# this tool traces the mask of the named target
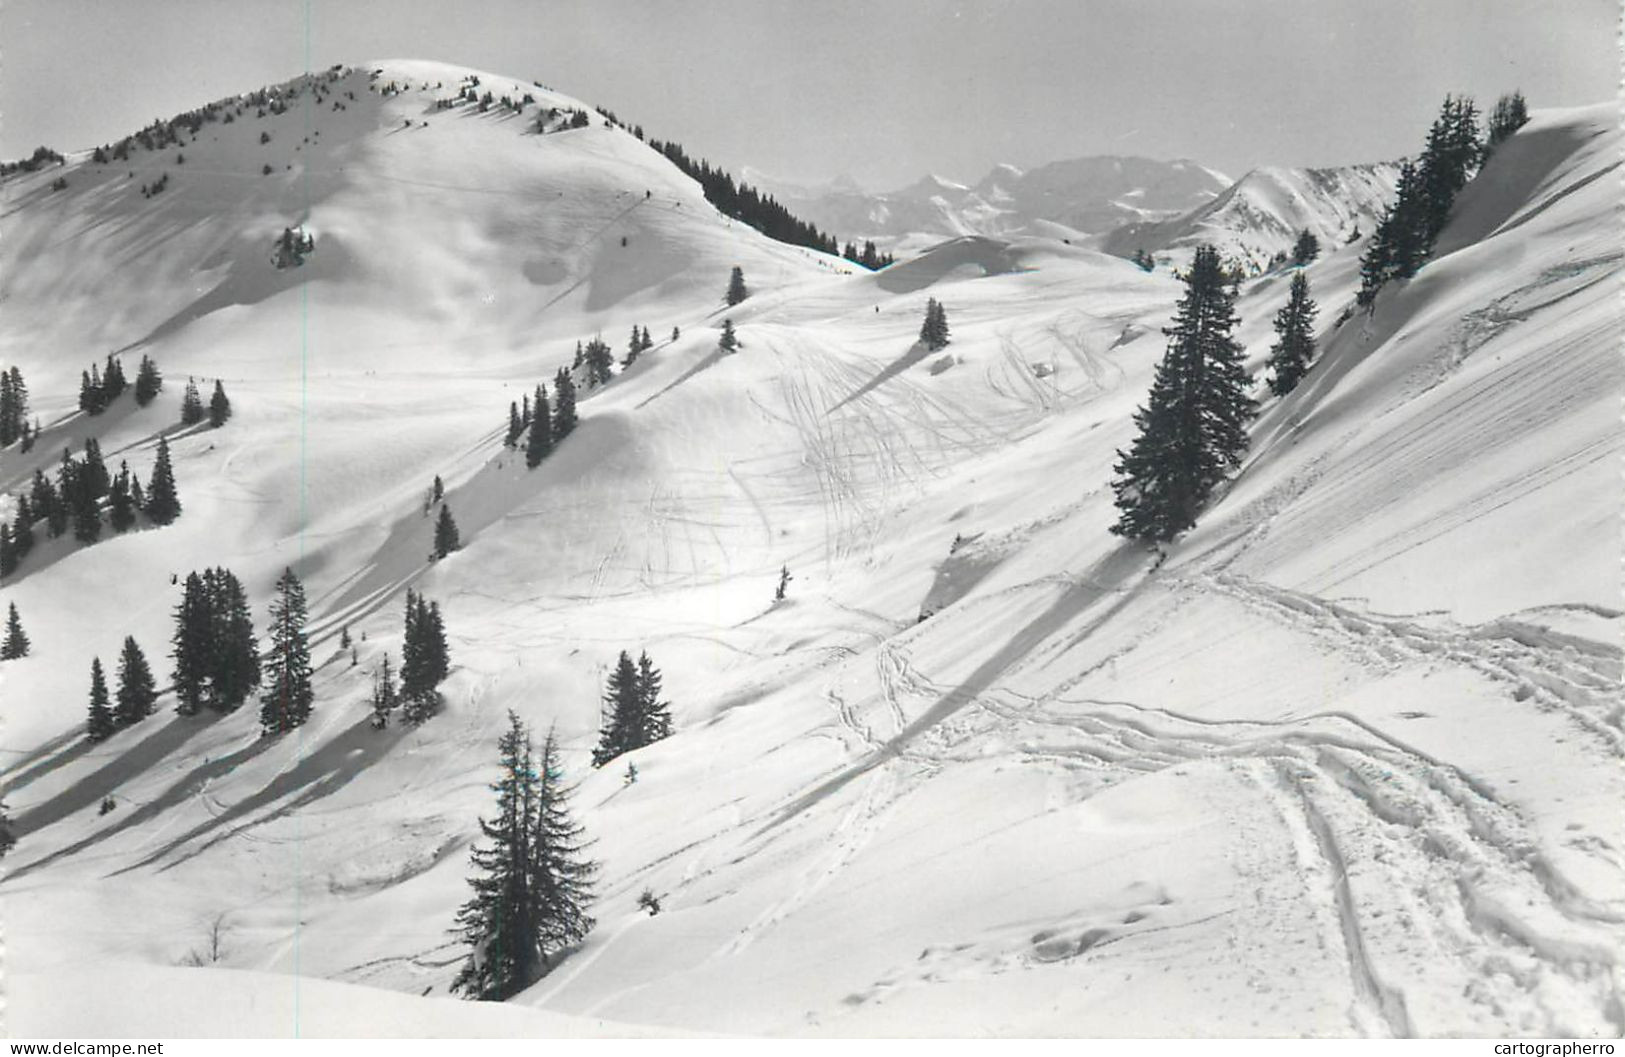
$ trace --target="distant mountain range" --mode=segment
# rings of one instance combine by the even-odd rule
[[[1139,157],[1101,156],[1058,161],[1025,171],[1010,165],[998,165],[972,187],[930,175],[900,190],[880,193],[866,191],[848,176],[820,185],[801,185],[747,168],[743,178],[774,196],[794,214],[845,238],[870,239],[893,252],[910,253],[945,237],[976,234],[994,236],[1039,235],[1075,239],[1104,234],[1125,224],[1174,219],[1211,202],[1231,185],[1230,178],[1190,160],[1160,161]]]

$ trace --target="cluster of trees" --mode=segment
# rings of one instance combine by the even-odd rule
[[[1142,247],[1136,249],[1131,256],[1133,263],[1147,273],[1154,271],[1155,267],[1155,260],[1151,253]]]
[[[593,767],[600,767],[624,754],[669,736],[672,731],[668,705],[660,700],[662,676],[645,651],[635,664],[627,651],[622,651],[615,667],[609,675],[604,696],[599,744],[593,752]]]
[[[577,424],[575,383],[570,369],[560,368],[554,377],[554,393],[551,407],[545,386],[537,384],[533,397],[526,395],[520,404],[510,402],[509,416],[505,445],[510,448],[516,447],[522,435],[526,437],[526,463],[529,468],[534,468],[575,429]]]
[[[934,298],[929,298],[919,338],[927,347],[928,351],[936,351],[945,347],[950,343],[949,328],[944,307]]]
[[[117,675],[118,683],[116,696],[110,701],[104,673],[99,657],[93,658],[86,736],[92,741],[105,740],[120,729],[133,725],[155,712],[158,693],[152,673],[144,654],[133,636],[127,636],[122,647]]]
[[[15,602],[10,603],[4,636],[0,641],[0,661],[18,659],[27,655],[31,647],[31,642],[23,628]]]
[[[621,362],[623,368],[630,367],[644,351],[651,349],[654,344],[647,327],[640,328],[634,324],[629,341],[627,354]]]
[[[538,756],[526,725],[510,710],[508,730],[499,738],[500,778],[491,788],[496,795],[496,816],[479,821],[486,846],[475,845],[470,858],[478,874],[468,879],[473,894],[457,913],[454,933],[470,950],[451,988],[471,1000],[503,1001],[529,987],[549,971],[558,955],[584,938],[596,923],[586,910],[592,901],[597,865],[585,856],[589,843],[568,809],[572,789],[564,784],[556,737],[550,729]]]
[[[30,157],[14,162],[0,162],[0,177],[5,177],[20,172],[34,172],[52,164],[60,166],[65,164],[64,156],[48,146],[43,145],[36,148]]]
[[[204,707],[221,714],[235,711],[262,682],[262,665],[246,591],[236,576],[224,567],[189,573],[184,582],[182,599],[174,613],[175,627],[171,639],[172,678],[179,715],[197,715]]]
[[[397,678],[386,653],[375,673],[371,700],[373,711],[372,725],[377,729],[386,728],[395,708],[400,708],[403,720],[414,725],[422,724],[438,709],[441,699],[437,688],[449,673],[450,656],[444,623],[438,603],[429,601],[421,594],[409,589],[406,597],[402,659]]]
[[[105,362],[105,370],[101,370],[93,363],[88,370],[82,371],[78,403],[79,409],[91,415],[101,414],[128,386],[120,361],[110,353]]]
[[[895,262],[891,253],[880,253],[873,242],[866,240],[861,250],[852,242],[846,243],[841,256],[851,262],[872,270],[878,270]]]
[[[194,378],[189,377],[185,388],[181,407],[180,420],[182,425],[195,425],[207,417],[212,428],[220,428],[232,415],[231,403],[220,380],[216,379],[207,410],[204,405]]]
[[[820,231],[813,225],[797,218],[769,195],[764,195],[746,183],[736,182],[730,174],[702,159],[695,161],[676,143],[650,140],[648,144],[700,184],[705,198],[724,214],[742,221],[771,238],[835,255],[840,248],[835,238]]]
[[[313,252],[315,244],[313,235],[302,230],[296,232],[291,228],[285,227],[275,246],[272,261],[275,267],[279,270],[302,265],[306,256]]]
[[[75,539],[88,544],[99,540],[103,528],[102,511],[106,507],[108,520],[115,532],[122,533],[135,526],[138,512],[157,525],[169,524],[181,511],[166,441],[160,438],[155,466],[145,491],[123,461],[118,475],[109,475],[96,438],[86,440],[84,458],[76,462],[65,448],[54,486],[41,470],[36,469],[29,493],[17,497],[16,515],[10,525],[0,525],[0,575],[7,575],[18,567],[35,544],[34,525],[43,520],[47,538],[57,538],[72,528]]]
[[[1424,265],[1447,220],[1456,197],[1491,151],[1527,120],[1527,109],[1519,92],[1499,100],[1487,138],[1480,140],[1477,109],[1470,97],[1447,96],[1432,126],[1419,159],[1402,162],[1395,201],[1388,207],[1361,260],[1361,284],[1356,303],[1370,306],[1383,286],[1392,279],[1410,279]]]
[[[19,368],[13,365],[0,373],[0,447],[5,447],[20,440],[25,445],[24,450],[31,448],[33,436],[37,430],[31,430],[28,419],[28,389]]]

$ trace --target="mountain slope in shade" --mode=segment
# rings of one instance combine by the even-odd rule
[[[1322,245],[1343,244],[1372,232],[1393,196],[1399,168],[1391,163],[1318,169],[1262,168],[1251,171],[1205,205],[1177,217],[1128,224],[1106,234],[1097,244],[1107,252],[1127,258],[1140,249],[1184,262],[1201,243],[1217,245],[1224,257],[1255,273],[1269,266],[1272,260],[1289,253],[1300,232],[1307,229],[1321,240]]]

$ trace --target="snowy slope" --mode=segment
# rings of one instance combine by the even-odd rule
[[[1142,249],[1183,268],[1198,245],[1211,244],[1219,247],[1223,256],[1257,274],[1271,263],[1272,258],[1289,253],[1300,232],[1307,229],[1325,245],[1342,245],[1372,232],[1392,198],[1399,168],[1391,163],[1320,169],[1259,168],[1248,173],[1208,202],[1181,216],[1126,224],[1109,232],[1097,244],[1107,252],[1127,258]]]
[[[5,586],[34,636],[35,655],[4,666],[5,797],[22,835],[4,881],[8,969],[49,979],[87,961],[175,967],[222,927],[220,966],[442,997],[461,956],[448,935],[506,710],[560,730],[603,876],[595,933],[518,1002],[548,1014],[714,1032],[1212,1035],[1618,1035],[1625,1027],[1625,891],[1616,488],[1620,253],[1611,182],[1622,142],[1607,107],[1542,114],[1507,144],[1463,197],[1438,260],[1337,329],[1331,325],[1357,286],[1357,247],[1334,244],[1308,271],[1322,307],[1323,356],[1298,392],[1265,405],[1248,465],[1200,526],[1162,558],[1110,536],[1112,453],[1129,439],[1180,286],[1116,258],[1042,239],[961,238],[872,276],[727,224],[680,175],[625,133],[601,127],[529,138],[518,121],[426,109],[464,70],[388,62],[380,79],[412,82],[385,100],[357,76],[358,105],[318,122],[332,155],[280,192],[259,188],[257,124],[207,127],[163,197],[145,201],[77,161],[54,196],[46,173],[8,181],[1,349],[61,411],[89,358],[146,337],[171,382],[157,406],[105,414],[103,443],[145,466],[186,372],[224,376],[239,413],[221,432],[172,437],[186,515],[174,525],[55,555]],[[297,559],[320,637],[316,718],[294,738],[260,740],[250,710],[218,719],[159,715],[92,748],[78,738],[89,658],[134,632],[156,659],[169,633],[170,572],[222,562],[244,577],[261,623],[274,573]],[[618,346],[633,323],[682,332],[582,403],[582,428],[534,472],[500,446],[505,407],[599,327]],[[447,709],[419,730],[367,728],[368,670],[399,643],[401,591],[410,583],[441,602],[453,641]],[[639,781],[586,767],[603,676],[620,649],[643,649],[663,668],[679,733],[635,754]],[[306,181],[317,252],[294,282],[264,266],[271,238],[301,210]],[[1287,283],[1270,275],[1245,287],[1243,337],[1257,369]],[[422,491],[440,473],[465,549],[431,566]],[[720,289],[737,262],[755,293],[730,313],[745,347],[719,355]],[[427,1001],[408,1014],[356,1002],[353,1025],[398,1014],[473,1035],[480,1027]],[[954,344],[930,356],[913,343],[927,296],[947,305]],[[106,286],[100,314],[66,280],[78,267]],[[96,424],[71,416],[40,442],[47,454]],[[361,640],[354,668],[335,643],[341,621]],[[781,564],[795,575],[786,602],[770,602]],[[0,478],[17,480],[27,462],[8,450]],[[658,917],[635,906],[645,887],[661,896]],[[219,128],[219,159],[191,170]]]

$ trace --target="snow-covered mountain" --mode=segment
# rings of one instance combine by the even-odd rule
[[[1180,216],[1126,224],[1109,232],[1097,244],[1107,252],[1127,258],[1140,250],[1185,264],[1198,244],[1215,244],[1226,258],[1256,273],[1289,254],[1301,231],[1310,230],[1323,245],[1344,244],[1371,233],[1394,196],[1399,166],[1386,163],[1318,169],[1262,168],[1251,171],[1212,200]]]
[[[1135,157],[1103,156],[1058,161],[1025,171],[1009,165],[998,165],[973,187],[928,174],[910,186],[887,193],[867,193],[848,177],[817,186],[796,185],[750,169],[746,180],[769,191],[792,211],[819,226],[902,253],[916,252],[947,236],[982,235],[1005,237],[1032,235],[1079,239],[1088,234],[1102,234],[1126,223],[1179,216],[1209,202],[1231,182],[1226,178],[1189,160],[1161,161]]]
[[[1245,466],[1190,533],[1160,553],[1112,536],[1111,467],[1150,384],[1180,283],[1077,244],[969,233],[875,274],[767,239],[711,209],[696,186],[628,132],[603,125],[534,135],[536,109],[586,107],[531,82],[405,60],[331,71],[278,113],[247,105],[170,147],[7,178],[0,256],[0,356],[21,369],[46,430],[33,451],[0,453],[6,493],[89,437],[144,478],[167,435],[185,511],[177,522],[81,544],[43,539],[3,587],[34,640],[30,656],[3,664],[2,793],[19,834],[4,880],[8,1027],[42,1034],[292,1030],[283,1012],[306,1008],[321,1033],[616,1030],[614,1024],[777,1034],[1414,1035],[1618,1036],[1625,994],[1625,744],[1617,548],[1622,261],[1613,172],[1623,143],[1612,106],[1537,113],[1466,189],[1432,263],[1350,318],[1360,246],[1333,239],[1306,272],[1321,306],[1321,356],[1298,391],[1265,401]],[[449,938],[508,711],[563,738],[576,812],[602,865],[593,933],[509,1009],[440,1004],[464,952]],[[135,635],[162,676],[181,574],[219,564],[243,579],[261,632],[275,576],[292,564],[311,597],[316,709],[297,734],[261,739],[253,706],[222,717],[161,713],[94,745],[82,737],[90,664]],[[535,470],[502,444],[507,408],[599,332],[619,347],[634,324],[660,339],[608,385],[582,394],[580,428]],[[419,728],[369,726],[371,670],[399,648],[408,586],[442,606],[453,656],[444,709]],[[677,733],[634,754],[638,780],[588,766],[605,674],[621,650],[646,650],[663,671]],[[156,358],[168,381],[152,406],[75,411],[80,372],[113,348]],[[1239,336],[1259,374],[1287,282],[1276,273],[1244,285]],[[182,383],[223,378],[235,413],[220,430],[175,425]],[[427,490],[439,475],[463,548],[431,563]],[[915,342],[927,297],[946,306],[953,344],[929,355]],[[272,267],[276,236],[298,223],[316,237],[302,268]],[[440,108],[470,78],[525,110]],[[67,992],[106,1007],[75,1020],[51,1004]],[[752,296],[725,311],[721,295],[737,264]],[[744,347],[717,350],[725,314]]]

